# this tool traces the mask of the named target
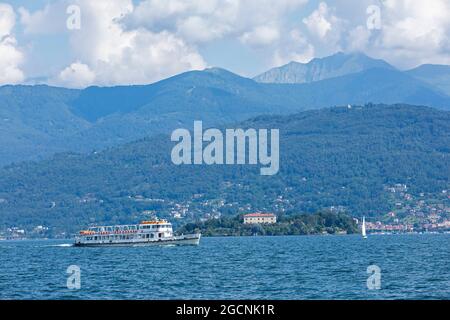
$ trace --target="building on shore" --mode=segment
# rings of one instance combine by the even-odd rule
[[[271,224],[276,223],[276,215],[271,213],[252,213],[244,215],[244,224]]]

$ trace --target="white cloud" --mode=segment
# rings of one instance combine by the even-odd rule
[[[61,1],[48,4],[42,9],[32,13],[24,7],[19,7],[18,11],[20,16],[20,21],[24,28],[24,34],[54,34],[64,32],[66,31],[66,21],[67,17],[66,13],[66,9],[68,5],[68,1]]]
[[[270,26],[264,25],[262,26],[258,26],[249,32],[244,33],[240,38],[241,42],[248,44],[252,46],[264,46],[272,44],[280,38],[280,32],[276,26]]]
[[[8,4],[0,3],[0,84],[13,84],[22,82],[24,79],[24,74],[20,67],[24,60],[24,54],[18,49],[16,38],[11,34],[15,25],[15,13],[13,8]]]
[[[61,71],[57,78],[51,81],[55,84],[62,85],[66,87],[75,88],[81,88],[86,87],[94,83],[95,77],[94,71],[90,70],[88,65],[79,62],[75,62]]]
[[[357,50],[362,51],[371,56],[384,59],[400,68],[410,68],[425,63],[435,63],[450,64],[450,2],[446,0],[436,0],[425,2],[410,0],[387,0],[381,1],[377,4],[380,8],[380,29],[368,30],[365,20],[370,17],[365,11],[368,6],[375,4],[370,0],[364,0],[358,3],[358,8],[365,19],[362,21],[361,16],[354,13],[347,14],[348,24],[342,24],[340,39],[340,44],[344,50],[351,51]],[[341,1],[339,5],[348,6]]]
[[[387,0],[376,2],[372,0],[363,0],[353,3],[346,0],[330,0],[326,3],[322,1],[313,12],[302,20],[309,33],[309,40],[321,56],[331,54],[339,50],[348,51],[362,51],[373,57],[384,59],[396,66],[402,68],[410,68],[425,63],[435,63],[450,64],[450,2],[446,0],[421,1],[411,0]],[[370,16],[365,10],[373,4],[380,6],[381,29],[368,29],[366,23]]]
[[[0,38],[2,38],[10,34],[15,24],[15,14],[13,8],[9,5],[5,3],[0,3]]]
[[[25,35],[33,40],[40,34],[63,33],[69,38],[72,58],[52,79],[62,84],[76,87],[91,84],[108,85],[152,82],[183,71],[205,68],[207,63],[199,52],[211,53],[209,44],[227,45],[229,39],[240,41],[240,45],[251,49],[257,59],[264,61],[271,66],[293,61],[307,62],[315,56],[329,55],[339,50],[348,51],[362,51],[373,57],[382,58],[400,67],[411,67],[421,63],[450,63],[450,2],[446,0],[434,0],[430,3],[413,0],[388,0],[375,2],[381,9],[381,30],[369,30],[366,25],[366,7],[375,4],[373,0],[362,0],[354,3],[344,0],[311,1],[314,7],[310,12],[299,11],[308,0],[113,0],[58,0],[50,3],[38,11],[30,12],[23,8],[19,9],[20,19]],[[24,74],[19,68],[24,56],[18,48],[16,39],[10,34],[15,22],[14,13],[3,6],[3,15],[0,23],[0,39],[3,53],[0,57],[1,70],[9,70],[0,75],[3,79],[7,73],[9,81],[20,82]],[[82,17],[81,30],[68,31],[66,27],[66,7],[70,4],[80,5]]]
[[[126,84],[139,84],[152,82],[184,71],[203,68],[207,65],[194,46],[190,46],[181,38],[167,31],[154,32],[141,28],[125,30],[120,22],[121,18],[133,11],[132,1],[125,0],[117,1],[113,4],[108,1],[82,1],[82,11],[87,20],[88,26],[84,21],[81,29],[72,39],[72,43],[78,56],[88,63],[96,75],[96,83],[103,85]]]
[[[71,32],[61,29],[61,18],[57,18],[69,3],[65,1],[47,5],[44,9],[31,13],[21,8],[21,19],[26,33],[52,33],[56,30],[68,33],[74,58],[73,62],[51,80],[61,85],[78,87],[90,84],[104,85],[149,83],[185,71],[205,68],[207,64],[196,48],[203,43],[230,36],[240,40],[243,44],[253,47],[270,46],[273,51],[283,34],[278,23],[291,10],[304,4],[308,0],[231,0],[227,1],[213,0],[143,0],[135,6],[132,0],[118,0],[114,1],[100,0],[95,1],[81,0],[73,0],[70,4],[80,5],[81,11],[81,29]]]
[[[135,9],[124,21],[128,28],[144,27],[153,32],[165,30],[174,34],[183,39],[188,43],[194,45],[201,45],[210,41],[228,38],[238,39],[241,43],[260,52],[265,52],[276,61],[287,59],[303,60],[309,57],[311,46],[307,49],[309,53],[302,52],[304,48],[299,49],[298,43],[291,43],[292,39],[290,32],[291,27],[285,17],[303,6],[308,0],[230,0],[226,1],[216,0],[144,0],[138,4]],[[294,52],[287,52],[287,48],[294,48]],[[282,44],[283,48],[279,49]]]
[[[145,0],[139,3],[131,15],[125,19],[125,23],[130,27],[143,26],[153,31],[157,31],[163,29],[181,36],[187,41],[196,43],[214,40],[228,36],[243,37],[246,33],[249,38],[251,32],[259,32],[255,29],[265,26],[273,26],[278,24],[288,12],[305,4],[308,0],[230,0],[226,1],[214,0]]]
[[[418,64],[432,61],[435,63],[445,63],[450,64],[450,2],[446,0],[437,0],[425,2],[406,0],[386,0],[381,10],[381,31],[378,40],[374,49],[379,51],[381,56],[390,59],[401,66],[408,67]]]
[[[365,26],[358,26],[353,29],[352,29],[348,32],[348,36],[346,49],[350,51],[364,51],[367,47],[369,44],[369,42],[371,34],[370,30]]]
[[[314,11],[311,15],[303,19],[303,21],[307,27],[310,32],[321,39],[323,39],[332,28],[332,22],[328,20],[330,20],[330,16],[327,4],[322,1],[319,5],[318,9]]]
[[[308,39],[314,46],[317,50],[326,55],[332,54],[338,51],[342,51],[343,38],[348,26],[348,21],[337,16],[335,8],[327,5],[325,2],[320,2],[316,10],[315,10],[308,16],[302,20],[304,25],[308,31],[309,36]]]
[[[285,64],[292,61],[306,63],[313,59],[315,51],[313,45],[307,41],[306,37],[297,29],[294,29],[289,32],[289,36],[276,50],[273,56],[273,66],[279,66]]]
[[[132,12],[134,8],[131,0],[118,0],[113,2],[105,0],[90,1],[86,0],[78,0],[73,3],[80,6],[82,16],[81,29],[69,32],[72,53],[76,60],[51,79],[51,84],[73,87],[82,87],[93,84],[99,85],[138,84],[150,83],[187,70],[202,69],[206,67],[206,63],[197,51],[196,47],[187,43],[177,35],[163,30],[155,32],[142,28],[125,29],[121,21],[124,17]],[[51,16],[55,10],[60,10],[60,6],[49,6],[46,10],[28,14],[23,20],[36,25],[37,30],[39,25],[36,21],[46,21],[40,16],[45,12]],[[39,19],[33,15],[39,15]]]
[[[122,50],[120,55],[113,55],[107,60],[98,60],[95,70],[97,75],[97,82],[106,85],[111,85],[120,83],[125,84],[143,84],[159,80],[187,70],[196,70],[205,68],[206,64],[203,59],[196,50],[186,45],[183,40],[167,32],[154,33],[144,30],[134,33],[130,42],[130,46]]]

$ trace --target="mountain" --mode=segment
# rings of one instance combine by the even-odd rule
[[[444,94],[450,95],[450,66],[446,65],[439,65],[425,64],[418,67],[408,71],[406,71],[407,74],[414,77],[435,87],[440,89]]]
[[[13,226],[32,228],[37,225],[49,226],[53,230],[71,232],[90,223],[129,223],[145,217],[142,211],[155,210],[160,216],[173,218],[173,211],[182,214],[184,222],[214,214],[231,215],[252,211],[270,211],[288,214],[315,212],[323,208],[341,208],[355,216],[367,215],[377,217],[390,211],[397,203],[390,200],[385,187],[399,183],[408,185],[410,194],[428,193],[441,194],[441,190],[450,188],[450,112],[426,107],[403,105],[355,105],[350,108],[340,107],[312,110],[284,116],[259,116],[226,128],[278,128],[280,132],[280,172],[272,176],[260,176],[260,165],[185,165],[175,166],[169,158],[174,144],[167,135],[159,135],[89,154],[62,153],[43,161],[9,165],[0,170],[0,229]]]
[[[38,159],[62,150],[66,148],[63,140],[91,126],[89,122],[72,114],[69,103],[78,95],[78,91],[74,90],[44,86],[0,86],[0,164],[29,159]]]
[[[2,135],[0,139],[0,164],[33,159],[42,159],[56,152],[67,151],[80,151],[85,152],[135,140],[152,134],[165,133],[179,127],[191,124],[194,119],[203,120],[206,125],[216,125],[238,121],[264,113],[279,113],[295,110],[292,106],[287,105],[273,97],[252,80],[244,78],[221,69],[210,69],[203,71],[191,71],[150,85],[136,86],[100,87],[90,87],[83,90],[73,90],[44,86],[0,86],[0,131]]]
[[[340,52],[324,58],[316,58],[307,63],[291,62],[283,66],[271,69],[253,78],[255,81],[263,83],[307,83],[342,76],[375,68],[395,69],[384,60],[373,59],[362,53],[357,53],[345,54]]]
[[[374,68],[364,71],[348,75],[300,85],[295,84],[291,85],[279,85],[289,88],[285,94],[299,99],[308,109],[317,108],[334,105],[376,103],[384,103],[389,104],[400,103],[415,104],[438,107],[445,109],[450,109],[449,96],[435,90],[425,83],[397,70],[378,68]]]
[[[45,86],[0,86],[0,165],[29,160],[42,160],[58,152],[70,151],[79,152],[89,152],[129,142],[156,134],[166,134],[177,128],[190,128],[194,120],[202,120],[205,126],[222,126],[260,115],[285,114],[337,105],[376,103],[404,103],[424,105],[446,109],[450,109],[450,97],[429,84],[400,71],[390,68],[372,68],[360,72],[304,84],[284,84],[260,83],[219,68],[213,68],[200,71],[186,72],[150,85],[106,87],[90,87],[83,90],[75,90]]]

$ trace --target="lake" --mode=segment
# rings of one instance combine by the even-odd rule
[[[71,247],[68,240],[0,241],[0,299],[7,299],[450,299],[450,234],[416,234],[412,235],[371,235],[365,240],[358,235],[326,236],[238,237],[202,238],[199,246],[173,247],[115,247],[87,248]],[[67,289],[68,269],[72,264],[80,268],[80,289]],[[366,272],[367,268],[374,265],[379,268],[379,289],[368,289],[367,278],[375,276]]]

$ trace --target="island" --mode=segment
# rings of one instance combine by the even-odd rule
[[[275,223],[244,223],[244,215],[242,214],[232,217],[221,217],[217,219],[211,219],[200,222],[189,223],[178,229],[178,233],[182,234],[184,233],[201,232],[203,236],[247,236],[262,235],[267,236],[290,235],[308,235],[331,234],[350,234],[359,232],[356,221],[350,216],[344,213],[322,212],[307,214],[279,215]]]

